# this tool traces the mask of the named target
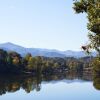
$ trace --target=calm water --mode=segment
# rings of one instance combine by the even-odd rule
[[[13,76],[12,78],[12,75],[8,76],[1,76],[0,79],[0,100],[100,100],[100,78],[96,77],[93,78],[93,81],[91,76],[85,75],[67,74],[66,73],[62,75],[56,75],[44,76],[40,75],[34,76]]]

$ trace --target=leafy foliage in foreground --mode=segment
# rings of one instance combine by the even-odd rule
[[[95,49],[98,53],[100,57],[100,0],[75,0],[74,5],[74,7],[73,7],[77,14],[78,13],[84,13],[84,11],[87,15],[88,21],[89,21],[87,27],[89,31],[88,38],[89,36],[89,44],[88,44],[82,48],[85,50],[86,50],[88,53],[90,49]]]
[[[88,22],[87,27],[89,31],[88,35],[89,39],[89,43],[85,46],[82,46],[82,50],[83,49],[88,53],[90,53],[90,50],[96,50],[98,53],[98,57],[92,62],[94,62],[93,67],[94,67],[93,69],[94,73],[100,74],[100,0],[75,0],[73,9],[77,12],[75,13],[85,13],[87,14]]]

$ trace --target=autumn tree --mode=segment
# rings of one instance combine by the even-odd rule
[[[24,58],[27,62],[30,58],[31,57],[33,56],[29,53],[28,52]]]
[[[82,47],[88,54],[90,51],[91,50],[96,50],[98,54],[98,58],[96,59],[95,60],[93,66],[94,70],[93,70],[96,74],[100,73],[100,0],[75,0],[74,5],[74,7],[73,7],[77,14],[78,13],[85,13],[87,14],[88,22],[87,27],[89,31],[88,35],[89,39],[89,43],[85,46],[82,46]]]
[[[88,22],[87,27],[89,31],[88,35],[89,39],[89,43],[85,46],[82,46],[83,49],[88,52],[92,49],[95,49],[98,53],[100,57],[100,0],[74,0],[75,2],[74,3],[74,7],[73,7],[77,14],[78,13],[86,13],[87,14]]]
[[[35,70],[37,65],[36,64],[37,60],[36,62],[36,58],[32,57],[30,57],[28,61],[27,68],[29,70]]]
[[[9,60],[8,58],[9,62],[12,58],[12,64],[16,66],[20,66],[21,65],[21,61],[22,59],[21,55],[16,52],[12,51],[13,52],[9,52],[8,54]]]

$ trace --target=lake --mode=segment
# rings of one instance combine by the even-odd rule
[[[92,77],[91,75],[87,75],[72,73],[62,73],[64,74],[47,75],[49,76],[38,75],[34,76],[28,75],[29,76],[23,75],[16,76],[12,75],[0,75],[0,100],[100,100],[100,77]]]

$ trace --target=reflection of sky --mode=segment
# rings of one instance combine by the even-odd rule
[[[34,91],[28,94],[25,91],[21,90],[14,93],[8,93],[0,97],[0,100],[100,100],[100,91],[98,91],[93,87],[92,82],[76,82],[68,84],[64,82],[59,82],[55,84],[50,83],[46,84],[42,84],[41,88],[43,88],[38,92]]]

